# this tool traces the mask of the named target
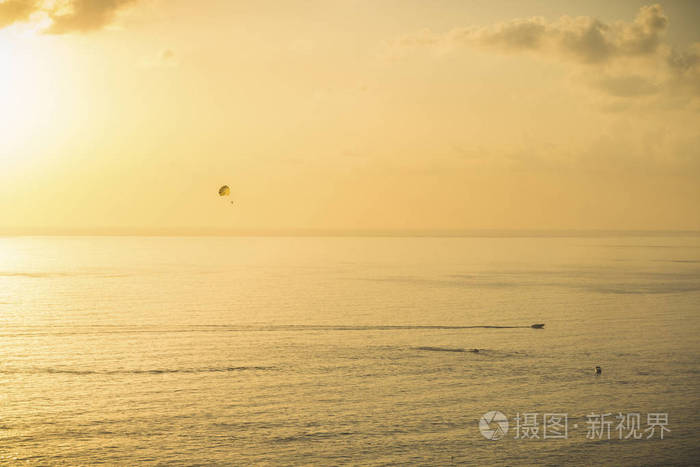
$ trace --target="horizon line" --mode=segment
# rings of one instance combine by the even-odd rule
[[[97,237],[101,236],[156,237],[390,237],[402,237],[465,238],[488,237],[492,238],[525,237],[590,237],[623,236],[655,237],[662,236],[700,236],[700,230],[621,229],[317,229],[313,228],[301,229],[233,229],[205,227],[201,228],[180,228],[174,227],[162,228],[113,227],[103,228],[0,228],[0,237],[39,237],[48,236],[65,237],[70,236],[81,237],[86,236]]]

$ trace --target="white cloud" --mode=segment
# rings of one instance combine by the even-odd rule
[[[34,13],[43,13],[51,19],[51,23],[43,32],[51,34],[62,34],[76,32],[85,32],[99,30],[111,24],[119,10],[139,0],[69,0],[61,1],[39,0],[6,0],[0,3],[0,29],[18,22],[27,22]]]
[[[644,98],[654,95],[669,98],[681,95],[691,99],[700,98],[700,44],[695,44],[685,51],[674,51],[663,41],[670,22],[659,4],[642,7],[632,22],[619,21],[607,23],[593,17],[574,17],[565,16],[553,21],[538,17],[520,19],[484,26],[460,27],[441,33],[424,30],[398,38],[390,43],[392,49],[407,49],[419,47],[430,47],[441,51],[465,47],[496,51],[508,54],[526,53],[583,67],[586,74],[596,73],[594,78],[584,81],[606,95],[618,98]]]

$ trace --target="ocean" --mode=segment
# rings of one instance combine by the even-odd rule
[[[569,236],[406,237],[0,237],[0,464],[56,465],[119,464],[395,465],[400,464],[445,465],[619,465],[698,464],[700,460],[700,241],[699,235],[573,234]]]

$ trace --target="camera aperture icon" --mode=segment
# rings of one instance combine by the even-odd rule
[[[506,416],[500,411],[490,411],[484,414],[483,414],[479,421],[479,429],[481,433],[486,439],[493,440],[498,440],[504,437],[508,431],[508,421]]]

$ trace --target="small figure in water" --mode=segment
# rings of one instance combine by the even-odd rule
[[[602,372],[602,370],[600,366],[596,366],[595,369],[595,373],[596,375],[600,375]]]

